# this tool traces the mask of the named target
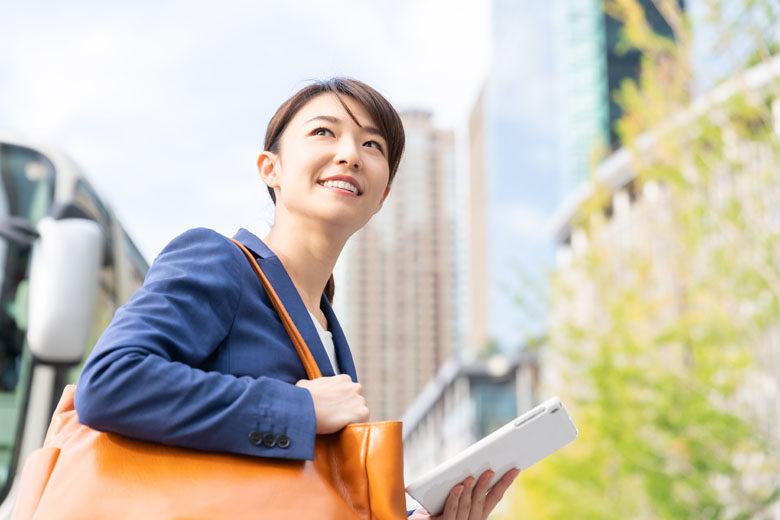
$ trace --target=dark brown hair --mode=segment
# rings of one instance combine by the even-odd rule
[[[278,154],[281,137],[289,123],[303,106],[319,94],[334,93],[350,117],[358,124],[357,120],[344,101],[342,96],[346,96],[357,102],[365,109],[387,143],[387,157],[389,168],[388,186],[392,183],[400,162],[405,143],[405,133],[399,115],[389,102],[377,91],[363,82],[351,78],[335,77],[325,81],[317,81],[299,90],[279,107],[269,122],[265,136],[264,149]],[[332,303],[335,290],[333,276],[331,275],[325,287],[325,295]],[[269,185],[268,190],[272,200],[276,203],[273,189]]]

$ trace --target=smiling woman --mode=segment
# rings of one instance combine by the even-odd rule
[[[323,459],[318,448],[368,420],[369,414],[348,345],[331,306],[333,291],[331,272],[347,240],[379,210],[389,193],[404,147],[404,131],[397,113],[377,91],[359,81],[338,78],[305,87],[282,105],[269,123],[266,144],[257,161],[259,173],[276,202],[274,226],[263,241],[243,228],[233,237],[259,265],[256,272],[232,240],[207,229],[190,230],[173,240],[155,260],[142,286],[117,313],[93,350],[80,376],[74,402],[80,421],[94,429],[183,448],[226,453],[267,461],[286,459],[288,464],[278,466],[279,474],[307,464],[339,464],[348,460]],[[454,487],[442,518],[485,519],[515,475],[512,471],[488,491],[489,477],[471,478]],[[285,516],[310,517],[315,503],[276,498],[272,509],[251,512],[262,516],[285,510]],[[387,504],[388,519],[403,511],[403,488],[399,485],[379,498],[372,494],[371,505]],[[344,518],[339,514],[318,511],[319,517]],[[262,272],[267,279],[265,291],[256,278]],[[425,511],[417,511],[415,518],[431,518]]]
[[[279,151],[280,139],[291,119],[309,101],[322,94],[332,94],[342,106],[345,113],[356,125],[362,126],[347,104],[347,99],[352,103],[357,103],[374,124],[363,129],[376,137],[381,137],[387,145],[383,149],[389,169],[389,185],[396,173],[404,148],[404,133],[402,123],[397,113],[384,97],[371,87],[361,82],[345,78],[334,78],[328,81],[314,83],[301,90],[281,105],[268,124],[265,140],[265,150],[275,153]],[[332,125],[341,122],[338,116],[323,116],[321,120]],[[269,187],[270,195],[274,198],[274,191]],[[327,132],[327,128],[322,128]]]
[[[285,233],[289,223],[303,216],[310,216],[322,226],[328,226],[328,238],[343,243],[378,211],[390,190],[389,164],[384,152],[386,140],[367,124],[371,119],[367,111],[350,99],[340,101],[335,94],[327,93],[312,99],[289,122],[278,146],[278,152],[265,151],[259,155],[258,166],[261,176],[268,186],[273,189],[276,206],[275,225],[266,241],[275,242],[280,234]]]

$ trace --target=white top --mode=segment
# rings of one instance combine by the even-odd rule
[[[322,343],[325,349],[334,371],[337,375],[341,373],[338,366],[332,334],[330,331],[324,330],[320,323],[313,314],[314,313],[309,312]]]

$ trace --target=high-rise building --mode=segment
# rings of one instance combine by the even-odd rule
[[[484,105],[485,92],[482,90],[469,116],[469,166],[467,187],[469,215],[468,236],[461,240],[468,252],[465,262],[468,268],[465,282],[468,286],[468,299],[461,304],[466,315],[462,320],[465,325],[464,342],[473,350],[477,350],[487,344],[490,339],[489,319],[490,315],[487,251],[487,222],[486,193],[485,128]]]
[[[456,245],[456,188],[453,133],[435,128],[428,112],[409,111],[401,114],[406,133],[406,150],[388,198],[380,212],[350,240],[342,255],[336,273],[337,289],[335,303],[348,337],[373,420],[398,419],[443,363],[455,353],[458,341],[456,309],[459,288],[458,249]]]
[[[548,225],[560,200],[586,178],[600,149],[608,151],[617,145],[616,122],[622,114],[612,95],[624,79],[638,76],[640,55],[637,51],[617,49],[622,24],[604,13],[601,0],[560,0],[554,3],[491,0],[492,53],[491,67],[483,93],[476,100],[470,120],[471,210],[484,208],[483,239],[471,242],[472,293],[478,296],[478,279],[482,275],[487,298],[482,306],[472,297],[468,346],[477,352],[491,340],[508,350],[544,335],[546,327],[546,276],[553,267],[553,244]],[[640,0],[653,30],[670,37],[671,31],[650,0]],[[470,238],[480,232],[477,216],[471,219]],[[484,190],[481,201],[477,201],[477,187]]]
[[[558,20],[563,102],[562,125],[562,168],[559,188],[563,197],[575,190],[581,183],[589,178],[589,173],[598,161],[620,146],[616,125],[622,114],[622,109],[613,96],[625,79],[638,79],[641,54],[637,49],[624,49],[619,47],[622,23],[604,13],[602,0],[561,0]],[[650,27],[657,34],[672,38],[672,31],[651,0],[639,0]],[[677,0],[684,7],[684,0]]]

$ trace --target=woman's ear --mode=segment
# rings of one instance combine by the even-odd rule
[[[378,209],[377,207],[377,212],[382,208],[383,204],[390,192],[391,187],[388,185],[381,200]]]
[[[278,170],[277,166],[278,156],[276,153],[268,151],[262,151],[258,157],[257,162],[258,170],[262,180],[270,187],[274,188],[279,186]]]

